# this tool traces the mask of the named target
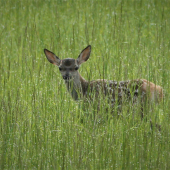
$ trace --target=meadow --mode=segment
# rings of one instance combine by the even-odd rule
[[[0,7],[0,124],[0,169],[15,169],[19,170],[28,169],[54,170],[67,169],[84,169],[121,170],[135,169],[139,170],[150,169],[157,169],[166,170],[170,169],[170,94],[170,82],[169,78],[170,72],[170,0],[164,0],[94,0],[44,0],[0,0]],[[105,104],[101,105],[100,111],[96,114],[92,102],[90,107],[83,111],[83,101],[73,101],[66,88],[58,69],[47,61],[43,49],[47,48],[61,58],[77,58],[80,52],[89,44],[93,47],[89,60],[81,66],[80,71],[81,75],[88,80],[103,78],[118,81],[143,78],[162,86],[164,90],[164,100],[158,105],[154,105],[152,110],[149,105],[142,121],[138,109],[129,112],[128,105],[124,108],[120,116],[114,116],[109,112],[104,111]],[[156,124],[161,125],[161,130],[157,129]],[[150,120],[152,120],[153,127],[151,129]]]

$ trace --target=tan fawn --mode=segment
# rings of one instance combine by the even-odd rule
[[[133,101],[131,102],[134,103],[138,101],[138,99],[143,102],[147,99],[148,101],[159,102],[163,97],[163,91],[161,86],[155,85],[155,84],[144,79],[138,79],[134,80],[122,81],[119,82],[110,80],[102,79],[95,80],[91,81],[88,81],[83,78],[78,71],[79,68],[81,64],[85,62],[89,59],[91,51],[91,47],[90,45],[83,49],[82,51],[78,57],[77,59],[69,58],[64,59],[62,60],[57,57],[54,53],[46,49],[44,49],[45,54],[49,62],[59,67],[59,70],[64,80],[68,90],[71,94],[74,100],[83,99],[90,101],[93,99],[94,102],[94,98],[97,99],[102,95],[108,99],[113,107],[117,99],[117,104],[121,106],[123,100],[129,101]]]

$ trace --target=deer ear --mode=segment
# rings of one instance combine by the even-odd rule
[[[91,45],[88,45],[85,49],[84,48],[77,59],[77,61],[79,65],[88,60],[90,56],[91,50]]]
[[[44,49],[44,52],[49,62],[55,65],[59,66],[61,61],[54,53],[46,49]]]

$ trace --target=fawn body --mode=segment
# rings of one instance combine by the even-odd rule
[[[59,67],[60,72],[64,80],[68,90],[71,94],[74,100],[83,99],[91,100],[95,98],[97,99],[102,93],[104,97],[106,95],[109,101],[113,106],[115,103],[116,99],[118,100],[118,104],[121,105],[122,101],[125,99],[130,101],[135,102],[139,99],[144,102],[147,98],[150,101],[159,102],[163,97],[163,91],[161,87],[155,84],[144,79],[131,80],[127,81],[120,81],[120,82],[102,79],[95,80],[91,81],[87,81],[79,74],[78,70],[80,66],[83,62],[87,61],[90,56],[91,50],[91,46],[89,45],[81,52],[77,59],[68,58],[61,60],[53,53],[46,49],[44,49],[45,54],[49,62]]]

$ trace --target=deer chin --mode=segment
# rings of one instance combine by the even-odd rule
[[[73,82],[74,78],[73,80],[73,77],[69,77],[68,79],[64,79],[66,83],[70,83]]]

